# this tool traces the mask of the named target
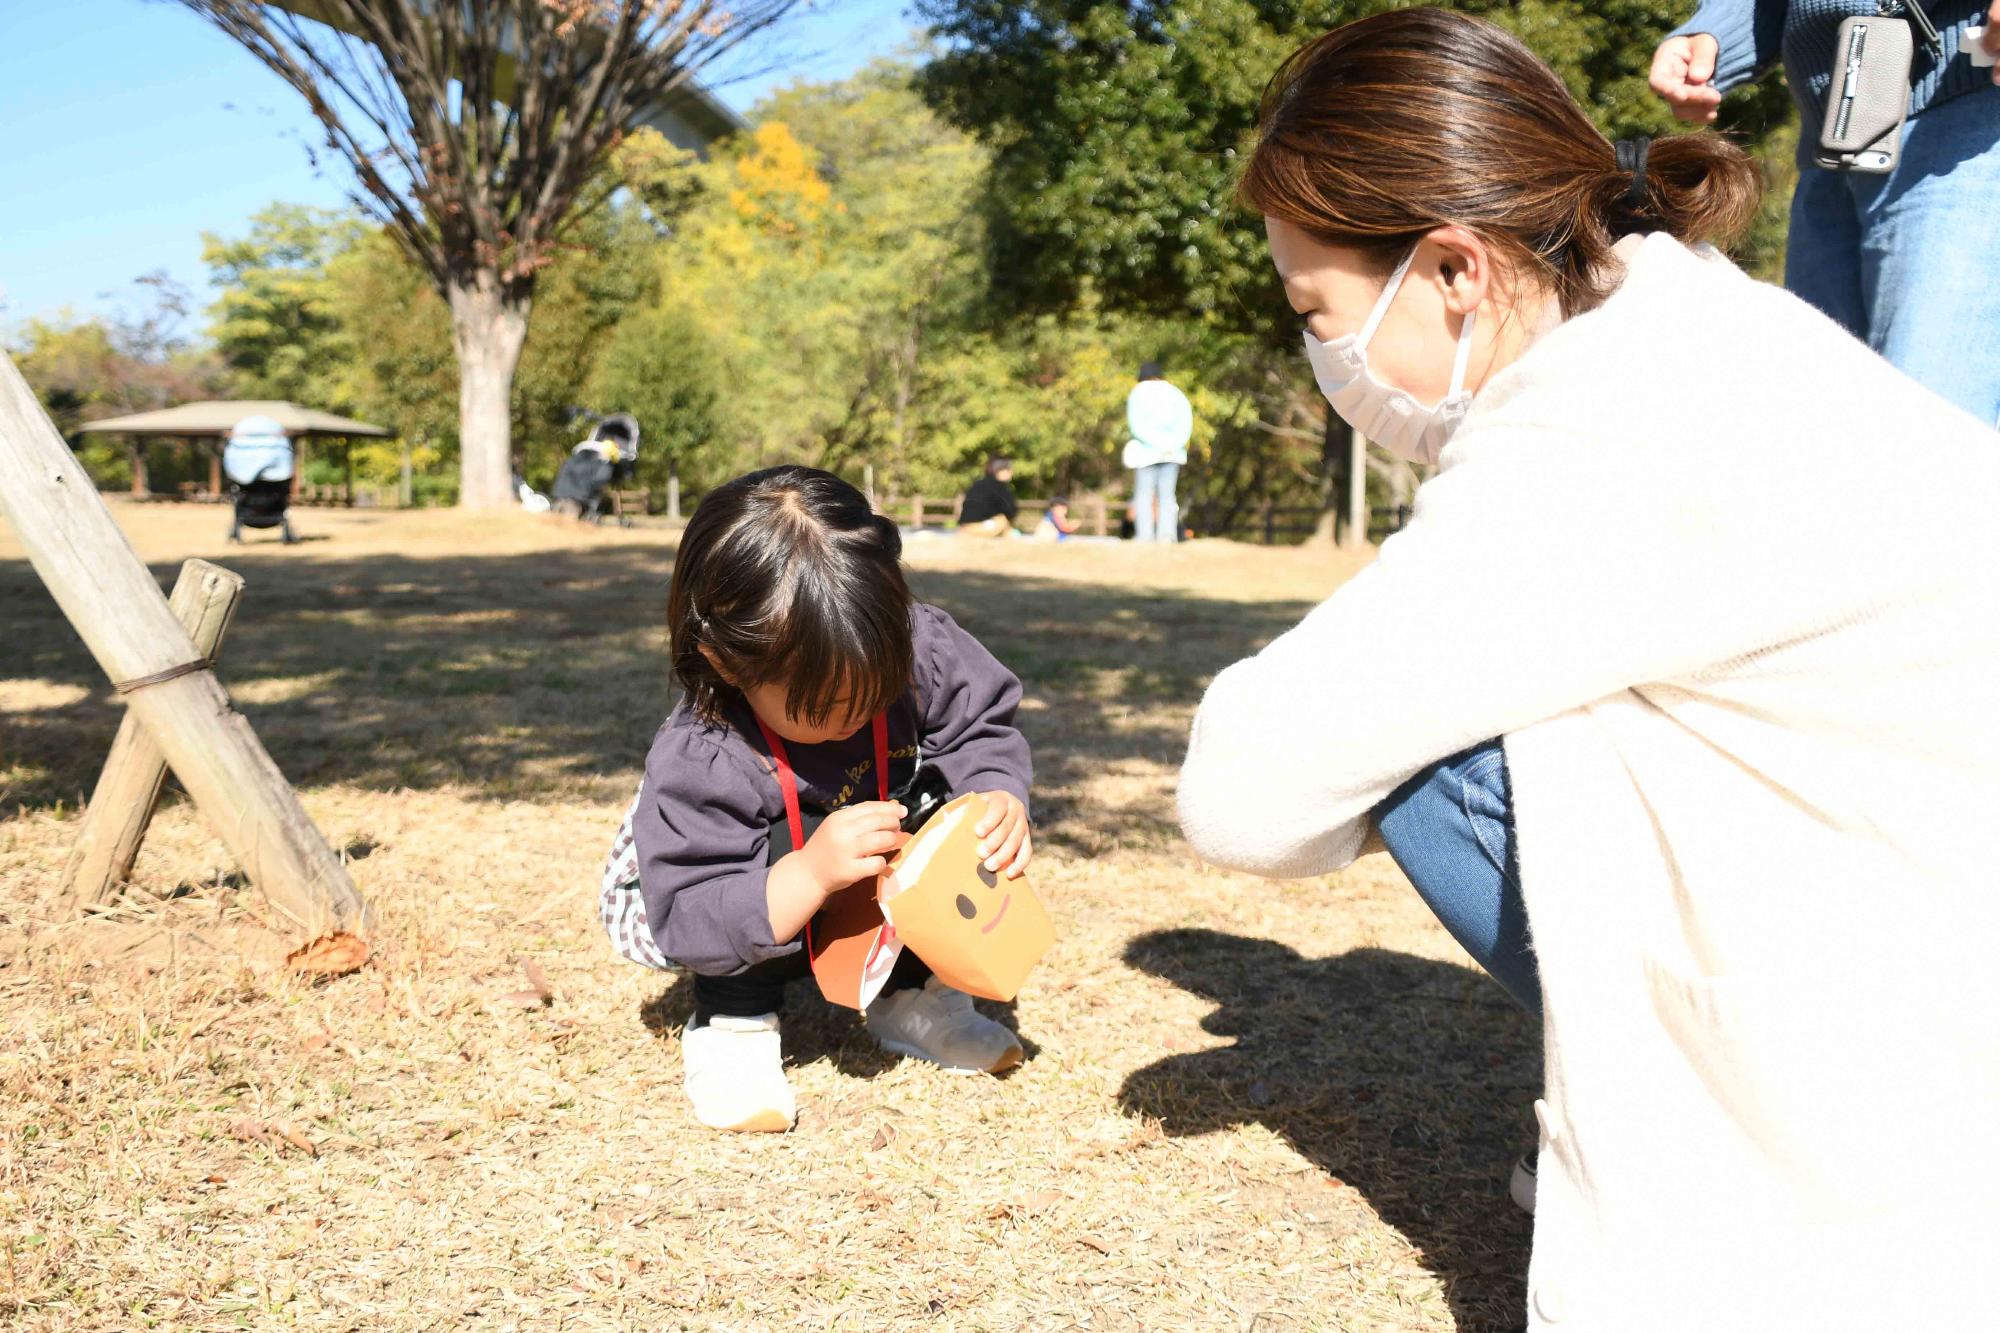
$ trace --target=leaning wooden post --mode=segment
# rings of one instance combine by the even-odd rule
[[[8,357],[0,353],[0,513],[13,525],[38,573],[103,670],[126,693],[130,706],[208,822],[254,885],[310,937],[341,930],[366,933],[371,916],[342,866],[251,729],[230,701],[76,460]]]
[[[64,875],[71,908],[87,909],[108,902],[131,873],[167,774],[166,760],[133,713],[127,711],[83,818]],[[188,630],[198,655],[214,661],[245,587],[241,576],[204,560],[192,559],[184,564],[169,602],[178,620]]]

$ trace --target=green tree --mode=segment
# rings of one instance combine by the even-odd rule
[[[720,375],[712,428],[721,439],[707,456],[737,470],[786,457],[850,471],[876,463],[883,486],[904,487],[917,468],[929,361],[945,352],[982,288],[975,203],[986,159],[971,137],[944,124],[911,89],[908,66],[882,63],[840,83],[795,85],[758,107],[753,130],[696,170],[697,186],[683,190],[660,257],[661,301],[693,322]]]
[[[190,302],[186,290],[158,271],[135,279],[131,295],[112,315],[85,318],[66,313],[51,319],[30,319],[16,332],[10,349],[22,373],[98,485],[127,486],[144,460],[143,441],[75,433],[83,423],[216,395],[224,373],[211,351],[191,343],[184,331]],[[182,459],[180,472],[171,467],[157,479],[162,482],[192,478],[194,459]]]
[[[241,397],[290,400],[321,407],[346,406],[326,396],[337,387],[326,377],[326,369],[343,358],[341,321],[333,307],[328,265],[362,239],[363,222],[349,213],[275,202],[251,217],[247,234],[233,239],[204,232],[202,258],[220,295],[210,310],[209,338],[233,373],[235,392]]]
[[[686,310],[655,304],[634,310],[610,334],[597,359],[588,388],[590,398],[605,410],[631,413],[642,424],[639,482],[662,491],[671,472],[696,493],[725,481],[738,470],[718,427],[722,372],[705,334]]]
[[[1344,489],[1342,435],[1320,401],[1298,350],[1298,330],[1269,265],[1260,222],[1231,197],[1266,82],[1285,56],[1314,34],[1393,5],[1385,0],[918,0],[943,48],[918,77],[923,96],[947,118],[988,145],[993,163],[981,197],[991,295],[990,328],[1005,332],[1038,315],[1103,322],[1103,311],[1150,328],[1157,342],[1182,348],[1181,378],[1228,407],[1193,485],[1229,512],[1269,498],[1327,500]],[[1690,5],[1643,0],[1464,0],[1457,7],[1507,25],[1546,59],[1610,137],[1673,132],[1678,127],[1645,85],[1652,50]],[[1780,256],[1790,155],[1785,92],[1770,80],[1727,101],[1720,125],[1761,156],[1779,189],[1738,256],[1756,272],[1771,277]],[[1390,481],[1401,475],[1385,458],[1370,466]]]
[[[1285,342],[1294,335],[1265,256],[1260,221],[1235,205],[1230,195],[1241,158],[1254,142],[1255,118],[1264,84],[1289,52],[1319,31],[1394,6],[1374,0],[1177,0],[1113,4],[1100,0],[920,0],[919,9],[946,44],[919,76],[923,92],[949,119],[992,146],[994,167],[985,195],[995,289],[1003,311],[1070,309],[1088,284],[1107,305],[1177,318],[1193,312]],[[1510,27],[1551,64],[1610,137],[1672,132],[1676,123],[1645,85],[1652,51],[1687,6],[1653,0],[1466,0],[1455,6]],[[1780,148],[1788,103],[1781,89],[1767,83],[1731,99],[1720,127],[1758,150]]]

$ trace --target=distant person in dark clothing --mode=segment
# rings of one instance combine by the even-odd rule
[[[1000,455],[988,458],[984,476],[972,484],[963,497],[959,519],[960,535],[999,538],[1011,534],[1019,506],[1010,485],[1013,474],[1010,460]]]

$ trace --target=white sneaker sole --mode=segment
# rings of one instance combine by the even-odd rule
[[[790,1131],[795,1125],[795,1117],[788,1117],[780,1110],[773,1108],[757,1110],[741,1121],[725,1124],[712,1123],[696,1116],[697,1121],[706,1127],[720,1132],[749,1133],[781,1133]]]
[[[1023,1048],[1017,1044],[1011,1046],[989,1067],[976,1067],[947,1064],[911,1044],[893,1039],[877,1037],[878,1044],[885,1050],[929,1063],[945,1072],[958,1075],[998,1074],[1019,1066],[1024,1058]]]

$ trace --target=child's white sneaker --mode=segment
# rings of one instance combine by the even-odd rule
[[[684,1031],[682,1042],[685,1088],[699,1123],[718,1130],[742,1132],[785,1132],[796,1123],[796,1102],[782,1067],[781,1040],[776,1013],[749,1018],[714,1016],[706,1025]]]
[[[933,1062],[954,1073],[998,1073],[1020,1064],[1024,1051],[1014,1032],[975,1010],[971,997],[933,976],[921,990],[906,987],[878,998],[866,1011],[866,1026],[884,1049]]]

